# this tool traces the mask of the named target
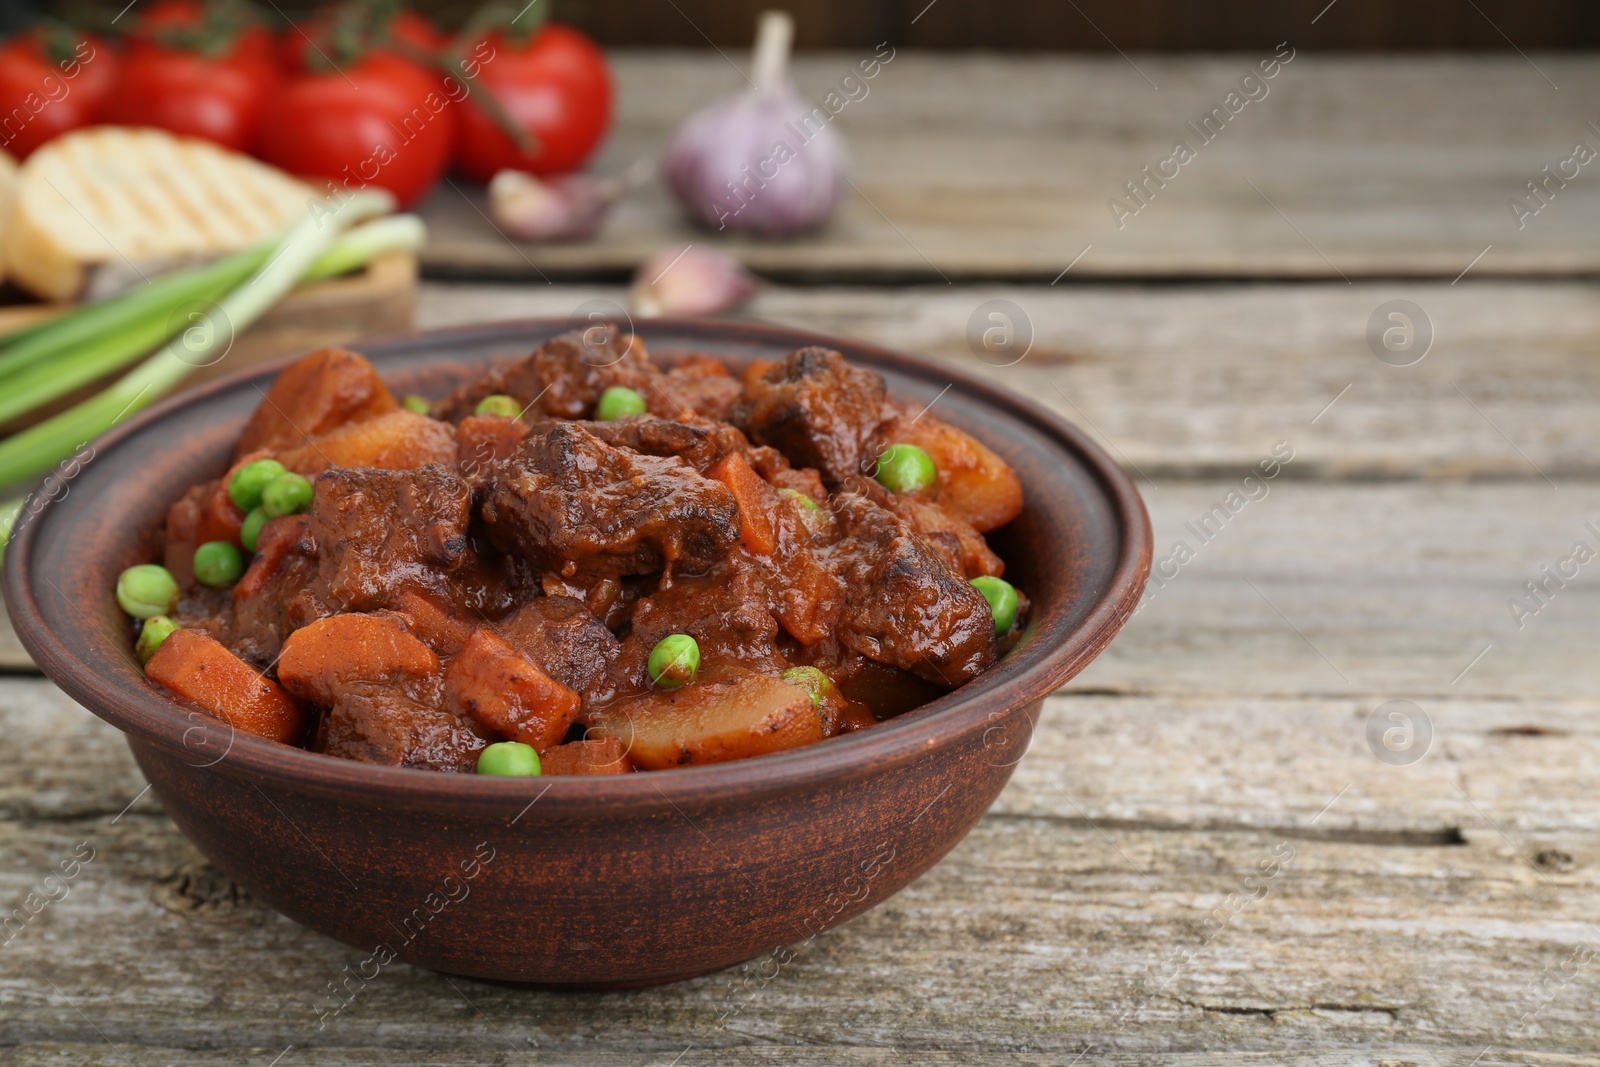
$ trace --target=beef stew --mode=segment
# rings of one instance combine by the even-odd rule
[[[698,765],[774,753],[864,728],[977,677],[1018,640],[1029,606],[984,538],[1022,509],[1021,484],[1002,458],[966,433],[887,395],[882,378],[823,348],[804,348],[779,361],[756,360],[738,376],[705,354],[659,369],[637,337],[608,326],[555,336],[522,361],[493,369],[437,401],[396,400],[363,356],[329,348],[286,368],[249,421],[224,477],[192,488],[169,509],[162,567],[129,568],[117,598],[143,625],[138,648],[149,678],[239,729],[336,757],[392,766],[479,773],[608,774]]]

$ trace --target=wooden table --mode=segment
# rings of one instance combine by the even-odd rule
[[[979,370],[1047,402],[1100,437],[1140,480],[1164,559],[1181,538],[1192,547],[1099,661],[1049,701],[1029,754],[991,813],[943,863],[891,902],[808,944],[778,976],[750,967],[654,990],[603,995],[546,994],[392,967],[323,1030],[311,1005],[361,957],[256,904],[201,860],[153,803],[116,733],[33,676],[0,680],[0,905],[18,908],[59,862],[95,851],[68,889],[0,947],[0,1064],[822,1064],[1025,1063],[1566,1064],[1600,1059],[1600,789],[1598,561],[1532,601],[1523,584],[1572,556],[1575,541],[1600,551],[1600,289],[1593,281],[1598,175],[1578,178],[1520,235],[1504,205],[1509,179],[1535,173],[1580,138],[1593,64],[1534,55],[1559,94],[1522,60],[1295,61],[1266,102],[1251,146],[1220,145],[1095,266],[1105,181],[1151,158],[1153,115],[1195,112],[1243,62],[1133,59],[1160,84],[1159,99],[1121,62],[942,60],[894,130],[902,145],[997,183],[991,197],[962,211],[992,220],[1051,197],[983,152],[982,143],[1035,144],[1040,160],[1082,163],[1051,178],[1076,190],[1055,208],[1063,247],[1029,258],[1027,226],[997,227],[992,247],[952,234],[918,243],[953,277],[1012,272],[1035,283],[769,286],[749,315],[874,339]],[[567,312],[591,297],[623,299],[620,285],[427,284],[418,313],[423,325]],[[1426,359],[1405,368],[1379,362],[1364,339],[1373,310],[1395,298],[1420,305],[1436,333]],[[1033,350],[1012,367],[982,364],[964,340],[972,312],[989,299],[1012,300],[1033,324]],[[902,251],[867,240],[812,244],[818,278],[918,274]],[[861,185],[907,229],[887,148],[856,136]],[[620,65],[627,86],[663,70],[706,85],[723,77],[720,60],[643,58]],[[1204,544],[1189,528],[1234,491],[1247,499]],[[1294,450],[1278,478],[1241,486],[1247,467],[1276,447]],[[1230,167],[1255,182],[1288,218],[1226,185]],[[1096,247],[1059,285],[1049,280],[1086,242]],[[869,271],[847,261],[870,245],[884,257]],[[1025,92],[1054,78],[1083,95]],[[1495,247],[1464,279],[1455,277],[1487,243]],[[622,140],[648,124],[625,113]],[[1306,250],[1314,242],[1348,277]]]

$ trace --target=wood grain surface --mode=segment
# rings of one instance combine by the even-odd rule
[[[1073,277],[1356,278],[1489,276],[1593,274],[1600,265],[1600,250],[1590,238],[1600,218],[1600,163],[1567,168],[1573,179],[1546,187],[1547,204],[1533,198],[1526,185],[1571,156],[1578,140],[1600,151],[1591,102],[1600,86],[1600,64],[1582,54],[1343,59],[1297,51],[1208,144],[1189,131],[1274,50],[1219,56],[1008,57],[899,51],[835,118],[852,151],[852,187],[830,226],[794,243],[738,240],[690,229],[658,180],[624,202],[594,243],[536,246],[511,243],[489,222],[481,189],[453,178],[423,204],[433,236],[422,263],[430,275],[499,275],[536,279],[626,274],[661,247],[688,241],[717,245],[776,278],[808,280],[1025,279],[1049,283],[1071,264]],[[710,100],[743,87],[744,54],[730,50],[725,61],[701,53],[621,52],[614,60],[619,100],[615,127],[591,170],[617,174],[640,159],[658,160],[676,124]],[[1176,140],[1188,142],[1196,156],[1119,226],[1107,204],[1131,182],[1171,154]],[[796,80],[818,102],[874,50],[804,55],[795,64]],[[1507,203],[1518,194],[1539,212],[1519,220]]]
[[[995,297],[1029,307],[1044,349],[1003,370],[1138,461],[1161,556],[1281,438],[1297,456],[1151,596],[1108,652],[1047,705],[1028,755],[990,814],[948,859],[888,904],[775,960],[665,988],[605,996],[536,993],[393,966],[319,1029],[318,1010],[363,955],[306,932],[245,896],[197,857],[153,803],[117,734],[36,677],[0,680],[0,904],[18,909],[79,846],[96,850],[67,890],[0,947],[0,1041],[12,1063],[497,1063],[694,1064],[1105,1063],[1584,1063],[1600,1056],[1592,1014],[1600,900],[1600,742],[1595,591],[1585,569],[1519,629],[1505,602],[1565,555],[1600,511],[1591,440],[1596,302],[1586,283],[1485,283],[1469,296],[1445,284],[1398,290],[1454,324],[1423,363],[1397,371],[1366,351],[1360,329],[1386,285],[1038,288],[766,289],[750,312],[975,363],[962,338],[970,309]],[[425,285],[418,308],[422,325],[565,312],[588,299],[619,299],[616,288]],[[1428,744],[1377,759],[1367,733],[1375,709],[1395,699],[1414,702]],[[1556,469],[1553,489],[1466,402],[1427,373],[1451,376],[1511,433],[1542,426],[1517,446]],[[1360,380],[1314,427],[1309,420],[1354,375]]]

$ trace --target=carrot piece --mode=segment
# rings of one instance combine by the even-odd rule
[[[398,405],[369,362],[359,354],[340,348],[326,348],[305,356],[285,369],[277,378],[247,424],[235,452],[236,458],[260,450],[279,451],[303,445],[306,441],[348,423],[364,421],[396,410]]]
[[[281,454],[280,460],[288,469],[312,478],[329,467],[371,467],[389,470],[411,469],[430,463],[449,463],[455,460],[457,448],[451,428],[446,424],[417,413],[402,409],[375,418],[342,426]]]
[[[240,546],[239,534],[246,514],[229,498],[225,480],[217,482],[202,500],[199,521],[195,533],[197,545],[213,541],[226,541]]]
[[[733,493],[741,515],[741,542],[753,552],[769,556],[778,544],[771,517],[778,503],[775,490],[753,471],[741,454],[735,452],[726,455],[705,471],[705,476],[723,483]]]
[[[493,632],[479,628],[451,662],[445,676],[446,698],[452,709],[469,716],[488,729],[541,750],[558,745],[580,711],[580,699],[575,691],[555,680]]]
[[[279,686],[239,658],[211,636],[200,631],[184,629],[173,632],[164,640],[145,668],[147,677],[180,695],[236,729],[286,744],[297,744],[304,732],[306,720],[302,707]]]
[[[750,361],[741,376],[741,380],[747,389],[764,378],[767,373],[779,365],[779,361],[768,359],[758,358]]]
[[[519,419],[496,415],[482,416],[473,415],[463,419],[456,429],[456,462],[465,474],[472,475],[489,463],[512,456],[530,427]]]
[[[617,738],[601,738],[556,745],[540,753],[541,773],[546,776],[597,775],[628,773],[635,770],[624,742]]]
[[[462,649],[475,631],[474,625],[446,606],[427,596],[408,590],[400,594],[395,602],[394,609],[406,619],[411,630],[441,656],[455,655]]]
[[[405,676],[422,677],[434,674],[441,668],[438,656],[410,632],[396,616],[388,615],[340,614],[321,618],[293,632],[283,644],[277,667],[280,681],[290,693],[321,706],[332,705],[342,685],[355,680],[377,681]]]
[[[256,552],[248,568],[232,590],[231,596],[234,603],[240,603],[256,595],[276,575],[291,552],[304,534],[308,521],[305,515],[286,515],[267,520],[258,533]]]
[[[674,363],[672,370],[693,374],[699,377],[730,377],[730,373],[726,365],[719,359],[707,353],[690,353]]]

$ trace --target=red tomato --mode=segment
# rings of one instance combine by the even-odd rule
[[[590,156],[609,127],[613,90],[604,54],[590,38],[568,27],[547,23],[519,47],[498,31],[489,34],[463,61],[472,92],[492,92],[509,116],[537,140],[536,150],[525,154],[470,95],[463,104],[455,159],[457,167],[468,176],[485,182],[501,169],[514,168],[544,176],[577,169]]]
[[[91,35],[61,35],[36,30],[10,38],[0,49],[0,146],[21,159],[53,137],[96,122],[118,67],[118,58],[104,41]]]
[[[133,56],[150,46],[170,47],[175,43],[161,39],[174,30],[202,30],[207,26],[209,13],[206,5],[198,0],[159,0],[147,7],[141,3],[135,28],[126,37],[128,56]],[[228,54],[244,53],[270,64],[276,64],[277,44],[274,35],[268,28],[258,23],[240,24]]]
[[[298,74],[274,93],[263,117],[258,143],[260,157],[296,175],[323,179],[353,191],[369,184],[391,190],[403,206],[416,200],[434,184],[446,167],[454,141],[457,105],[441,92],[431,72],[380,50],[339,72]]]
[[[329,59],[333,59],[332,47],[328,41],[329,31],[329,17],[325,14],[313,18],[285,32],[279,43],[278,61],[284,69],[295,72],[311,69],[306,62],[308,54],[317,55],[310,47],[313,42]],[[418,58],[409,54],[413,51],[436,56],[444,47],[448,39],[425,17],[413,11],[401,10],[393,15],[387,28],[387,38],[405,47],[394,50],[406,58]]]
[[[279,80],[277,69],[255,56],[238,51],[217,59],[147,42],[127,56],[102,114],[107,122],[158,127],[178,134],[204,138],[238,152],[251,149],[264,107]]]

